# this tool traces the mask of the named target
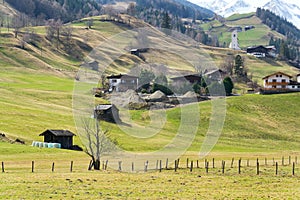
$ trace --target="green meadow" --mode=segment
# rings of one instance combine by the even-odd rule
[[[0,140],[0,162],[4,162],[5,173],[0,173],[0,199],[74,199],[86,199],[90,198],[105,199],[266,199],[300,199],[299,180],[300,173],[298,164],[296,164],[295,175],[292,177],[292,165],[287,158],[291,155],[291,162],[296,162],[296,158],[300,156],[300,138],[298,112],[300,93],[276,95],[245,95],[226,98],[224,125],[217,143],[207,157],[200,158],[199,153],[212,119],[217,116],[212,114],[213,101],[200,102],[166,110],[163,116],[166,120],[157,134],[143,139],[126,134],[119,125],[103,122],[100,126],[109,130],[112,138],[125,150],[135,152],[149,152],[159,150],[173,139],[181,126],[183,110],[188,113],[190,119],[199,122],[194,140],[185,153],[181,156],[180,169],[175,173],[173,168],[174,164],[171,160],[169,164],[170,170],[130,173],[122,173],[110,168],[106,171],[88,171],[89,157],[83,152],[54,149],[46,149],[31,147],[32,141],[43,141],[39,134],[46,129],[67,129],[77,133],[72,110],[72,99],[75,75],[81,63],[79,58],[63,49],[54,47],[45,37],[45,27],[36,27],[39,39],[36,46],[28,44],[25,50],[18,48],[18,40],[13,37],[12,33],[0,33],[0,131],[12,140],[20,139],[25,141],[25,145],[8,143]],[[73,44],[78,56],[86,56],[92,48],[98,46],[105,38],[126,30],[126,26],[120,26],[115,23],[96,21],[92,30],[86,30],[84,22],[73,23],[74,31]],[[244,52],[234,52],[230,50],[202,46],[217,66],[223,62],[225,56],[240,53],[246,58],[246,65],[253,77],[260,83],[262,77],[276,71],[281,71],[294,75],[298,72],[284,62],[278,61],[264,60],[246,56]],[[130,118],[137,128],[136,135],[151,123],[151,115],[159,117],[161,111],[135,110],[128,113]],[[168,56],[170,69],[179,70],[186,65],[177,55],[169,54],[150,52],[145,56],[163,63],[163,56]],[[129,55],[123,57],[126,67],[116,64],[112,72],[122,71],[127,72],[136,60],[134,56]],[[285,166],[279,166],[279,172],[276,177],[273,159],[281,164],[283,156],[285,160]],[[185,163],[187,158],[194,161],[194,171],[190,172]],[[242,157],[242,173],[238,174],[236,161]],[[204,170],[204,159],[208,159],[210,163],[209,174]],[[260,175],[256,174],[256,161],[258,157],[261,164]],[[221,160],[226,160],[226,169],[223,175],[221,168]],[[82,146],[80,137],[78,134],[74,140],[75,144]],[[34,174],[31,171],[31,161],[35,162]],[[70,161],[74,161],[73,172],[70,172]],[[212,170],[212,159],[215,159],[216,165]],[[236,159],[231,169],[230,164],[232,158]],[[200,162],[200,168],[196,168],[196,159]],[[56,169],[51,171],[53,161]],[[161,124],[154,124],[153,130]],[[245,165],[249,158],[250,166]],[[251,38],[260,37],[259,33]],[[192,72],[191,65],[186,67]],[[94,102],[103,102],[100,98]],[[251,36],[240,36],[247,39]],[[251,20],[246,16],[243,20]],[[265,158],[269,159],[265,166]],[[232,25],[237,22],[232,19]],[[199,114],[199,118],[192,118]]]

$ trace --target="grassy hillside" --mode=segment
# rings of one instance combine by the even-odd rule
[[[12,32],[2,31],[0,35],[0,65],[0,88],[2,96],[0,100],[2,113],[0,124],[0,131],[13,138],[20,138],[30,144],[32,140],[42,140],[37,135],[46,129],[69,129],[76,132],[72,116],[72,93],[75,74],[83,59],[94,48],[99,46],[106,38],[129,29],[128,25],[116,22],[100,21],[101,17],[94,17],[94,24],[91,30],[87,30],[85,25],[86,19],[73,23],[73,35],[71,43],[72,51],[68,51],[64,45],[64,37],[58,47],[46,38],[45,27],[32,27],[36,34],[34,40],[25,46],[25,50],[20,48],[19,44],[25,32],[20,33],[19,39],[14,37]],[[262,151],[261,146],[265,139],[278,144],[278,149],[282,149],[290,138],[289,134],[295,131],[295,126],[281,120],[273,119],[271,112],[279,116],[287,116],[289,108],[296,105],[297,94],[279,96],[250,96],[228,99],[228,110],[224,133],[216,149],[223,150],[235,149],[239,151],[245,151],[250,140],[254,145],[252,151]],[[260,81],[262,77],[275,71],[282,71],[293,75],[298,72],[284,63],[276,61],[258,59],[246,56],[243,52],[237,52],[227,49],[199,46],[208,53],[217,66],[221,64],[226,56],[230,55],[243,54],[247,66],[254,79]],[[138,140],[125,135],[114,125],[110,125],[115,138],[124,138],[118,142],[125,148],[138,151],[144,150],[149,151],[166,144],[174,135],[179,124],[178,118],[179,108],[168,111],[168,122],[163,129],[161,134],[147,140],[139,146],[132,147],[131,142],[141,142]],[[165,64],[172,71],[194,71],[193,67],[175,54],[160,50],[144,53],[145,58],[153,62]],[[145,63],[141,58],[127,54],[119,58],[122,62],[115,62],[107,73],[125,73],[136,63]],[[196,150],[203,139],[207,129],[210,110],[210,102],[200,103],[201,111],[201,124],[196,141],[191,148],[192,151]],[[147,112],[139,111],[133,111],[132,116],[142,128],[149,118]],[[253,112],[253,117],[241,112],[239,118],[235,117],[239,110],[231,110],[230,104],[234,107],[249,106]],[[278,124],[278,127],[270,127],[269,121],[264,121],[268,126],[261,125],[261,129],[252,129],[254,119],[263,123],[265,115],[272,120],[272,124]],[[278,110],[268,110],[270,102],[278,102],[279,106],[281,101],[286,101],[286,109]],[[171,47],[170,43],[157,38],[150,39],[161,44],[163,48]],[[131,19],[132,27],[150,26],[135,19]],[[233,144],[243,140],[242,147],[232,147],[227,143],[231,140]],[[283,138],[278,135],[278,131],[287,132]],[[153,34],[162,35],[159,31],[153,29]],[[80,144],[79,136],[75,138],[75,143]],[[176,45],[184,45],[184,41],[178,41]],[[190,105],[188,109],[195,111],[194,106]],[[152,142],[157,145],[149,147]],[[261,139],[262,143],[255,141]],[[197,52],[198,48],[192,47]],[[296,145],[291,145],[291,149]],[[289,112],[297,112],[293,110]],[[294,105],[289,107],[287,105]]]
[[[248,31],[243,31],[238,33],[239,43],[241,48],[245,48],[250,46],[261,45],[268,45],[271,36],[279,38],[283,38],[284,36],[275,31],[272,30],[267,26],[262,23],[261,20],[252,13],[248,14],[236,14],[226,19],[225,23],[222,24],[218,21],[213,21],[200,26],[211,35],[217,36],[221,46],[225,41],[228,47],[231,40],[231,33],[229,29],[236,26],[240,26],[244,29],[245,26],[249,26],[253,25],[255,28]]]

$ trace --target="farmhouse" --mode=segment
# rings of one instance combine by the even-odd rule
[[[138,88],[138,77],[129,75],[118,74],[120,75],[112,75],[107,77],[107,78],[109,81],[109,91],[111,92],[115,91],[116,92],[124,92],[130,89],[135,90]]]
[[[246,31],[250,30],[255,28],[255,26],[251,25],[249,26],[245,26],[244,29]]]
[[[100,104],[96,106],[94,110],[94,118],[98,118],[97,119],[106,121],[116,123],[121,121],[119,115],[119,110],[115,105],[109,104]]]
[[[214,81],[219,82],[223,80],[223,79],[226,74],[227,73],[220,69],[214,69],[216,70],[209,71],[204,74],[205,78],[206,76],[207,81],[211,82]]]
[[[250,47],[247,48],[247,53],[248,55],[252,55],[256,57],[276,57],[276,50],[275,46],[269,46],[265,47],[261,45],[260,46],[256,46]]]
[[[285,92],[296,91],[300,91],[300,82],[298,82],[300,79],[299,77],[300,75],[297,76],[297,81],[292,80],[292,76],[289,75],[281,72],[277,72],[272,74],[271,74],[263,78],[263,86],[265,91]]]
[[[191,74],[189,75],[181,76],[170,78],[173,82],[174,85],[178,85],[177,84],[181,85],[185,83],[189,83],[192,84],[200,82],[202,78],[201,75],[197,74]]]
[[[66,149],[71,149],[73,146],[73,136],[75,136],[75,134],[68,130],[53,130],[48,129],[39,135],[40,136],[44,136],[44,142],[49,143],[57,143],[61,144],[61,148]]]

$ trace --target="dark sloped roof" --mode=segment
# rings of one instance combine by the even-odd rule
[[[50,133],[56,136],[75,136],[75,134],[68,130],[53,130],[49,129],[45,131],[38,136],[43,136],[48,133]]]
[[[289,84],[290,85],[300,85],[300,83],[296,81],[291,80]]]
[[[271,74],[262,78],[262,79],[266,79],[270,77],[271,76],[279,74],[287,76],[290,78],[291,78],[293,77],[285,73],[281,72],[277,72],[272,74]]]
[[[121,79],[122,77],[125,78],[137,78],[139,77],[125,74],[118,74],[120,75],[115,75],[107,76],[107,79]]]

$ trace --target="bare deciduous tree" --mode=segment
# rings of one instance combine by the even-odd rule
[[[91,18],[86,21],[87,29],[91,29],[94,24],[94,20]]]
[[[46,29],[47,33],[47,38],[52,41],[54,39],[56,39],[57,43],[57,47],[58,49],[58,45],[60,41],[60,38],[62,26],[63,24],[61,20],[54,21],[56,20],[53,19],[49,19],[51,20],[48,20]]]
[[[23,26],[21,18],[19,16],[15,16],[12,20],[12,25],[14,29],[15,38],[19,37],[18,36],[18,34],[20,30]]]
[[[92,161],[92,166],[93,166],[95,170],[100,170],[100,160],[102,156],[104,153],[108,153],[115,149],[115,143],[108,139],[109,135],[107,130],[101,130],[99,122],[97,119],[85,119],[87,120],[83,120],[83,131],[84,137],[86,141],[83,142],[85,146],[85,152],[91,157]]]

